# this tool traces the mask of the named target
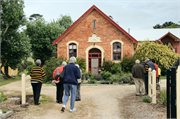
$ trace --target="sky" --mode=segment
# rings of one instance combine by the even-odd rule
[[[180,25],[180,0],[24,0],[25,8],[24,7],[25,14],[28,18],[31,14],[37,13],[43,15],[46,21],[51,22],[52,20],[56,20],[62,15],[67,15],[71,16],[72,20],[74,21],[76,20],[83,14],[93,5],[95,5],[108,16],[110,15],[112,16],[114,21],[119,24],[120,27],[127,31],[130,29],[130,35],[132,35],[135,39],[140,40],[154,40],[158,39],[165,34],[165,33],[170,32],[179,37],[180,39],[180,29],[167,29],[155,30],[154,31],[153,26],[157,24],[163,24],[164,22],[171,21],[175,23],[179,23]]]

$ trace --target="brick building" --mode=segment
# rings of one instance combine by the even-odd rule
[[[137,45],[137,40],[135,39],[118,25],[118,24],[113,21],[111,17],[108,16],[104,13],[98,8],[94,5],[90,8],[76,21],[64,32],[53,42],[53,45],[57,45],[57,57],[64,57],[68,59],[72,56],[73,56],[86,59],[86,71],[89,71],[95,74],[97,73],[99,69],[102,65],[104,60],[110,60],[116,62],[120,62],[123,58],[125,56],[132,56],[134,53],[135,49]]]
[[[180,38],[179,38],[170,32],[167,33],[157,40],[159,42],[165,45],[167,45],[172,48],[173,51],[179,54],[180,54]]]

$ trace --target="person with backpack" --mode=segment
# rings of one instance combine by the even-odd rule
[[[60,104],[62,103],[63,93],[64,90],[63,85],[63,80],[64,79],[60,78],[60,74],[62,73],[64,68],[67,63],[64,61],[63,61],[61,66],[57,67],[53,72],[53,78],[52,83],[55,83],[56,85],[56,102]]]

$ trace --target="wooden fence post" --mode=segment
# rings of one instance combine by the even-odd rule
[[[176,102],[177,112],[180,112],[180,64],[177,69],[176,80],[176,84],[177,82],[176,87]],[[177,115],[177,119],[180,119],[180,113],[176,113]]]
[[[156,104],[156,71],[154,69],[152,72],[152,103],[155,104]]]
[[[152,97],[152,89],[151,91],[152,87],[152,72],[151,68],[149,68],[148,73],[148,96]]]
[[[21,88],[21,95],[22,99],[21,104],[26,104],[26,90],[25,86],[26,82],[25,84],[26,77],[24,73],[22,75]]]

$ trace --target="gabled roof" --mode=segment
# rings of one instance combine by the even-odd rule
[[[175,40],[173,41],[180,41],[180,39],[176,36],[170,32],[167,33],[159,39],[158,40],[158,41],[162,41],[162,39],[168,36],[172,38],[173,39]]]
[[[133,43],[137,43],[137,40],[134,38],[123,29],[109,17],[98,8],[94,5],[90,8],[77,20],[66,30],[55,40],[53,41],[52,45],[55,45],[56,44],[61,40],[73,30],[73,28],[75,28],[78,24],[79,23],[80,23],[82,19],[83,21],[83,17],[84,18],[94,10],[95,10],[107,20],[114,26],[119,30],[126,36],[131,40],[132,40]]]

